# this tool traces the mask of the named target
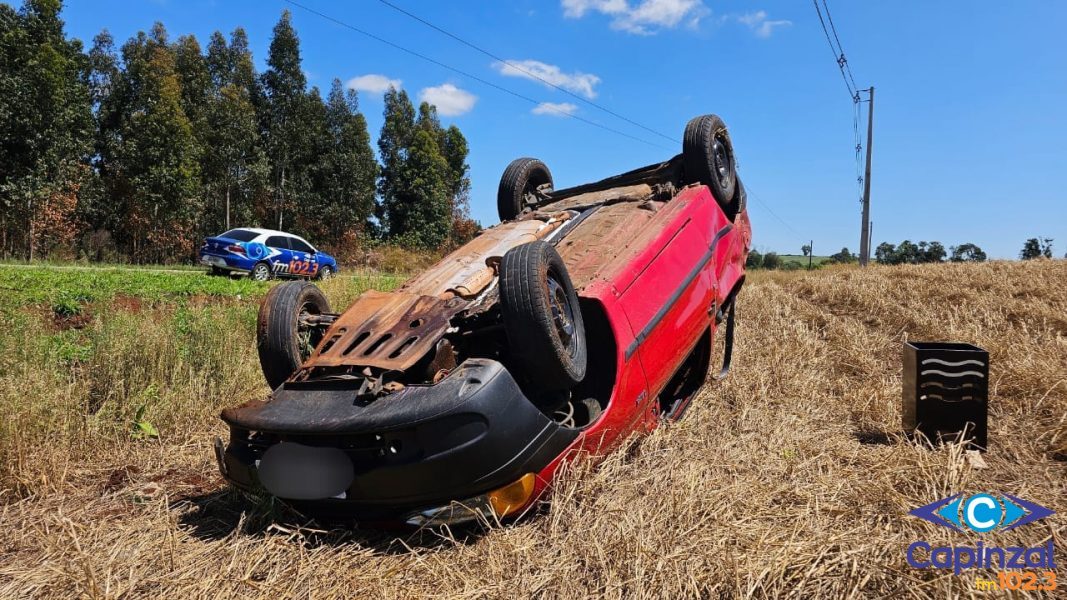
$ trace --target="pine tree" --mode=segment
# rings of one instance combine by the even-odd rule
[[[109,159],[114,156],[114,151],[118,144],[117,136],[119,128],[122,76],[112,36],[106,29],[94,38],[92,47],[88,55],[89,73],[88,77],[94,127],[93,134],[93,150],[90,162],[92,174],[80,197],[79,208],[79,217],[85,224],[90,232],[102,232],[105,238],[111,237],[106,231],[114,228],[119,218],[119,212],[108,191],[111,181]],[[89,253],[98,259],[103,248],[89,247]],[[95,235],[90,234],[90,239],[97,239]]]
[[[317,86],[300,98],[292,121],[300,135],[291,140],[294,152],[292,159],[287,191],[289,200],[293,203],[291,224],[287,229],[319,243],[326,234],[326,225],[322,217],[327,207],[327,199],[323,193],[322,170],[322,158],[333,151],[333,145],[327,122],[327,107]]]
[[[286,212],[293,203],[293,196],[300,196],[302,190],[293,187],[293,180],[302,179],[304,174],[295,171],[302,152],[306,149],[307,141],[306,132],[301,130],[298,113],[306,102],[306,78],[300,66],[299,40],[292,26],[290,12],[286,9],[274,28],[268,55],[268,69],[263,76],[263,85],[266,97],[265,115],[267,150],[272,161],[271,182],[274,188],[275,212],[279,230],[284,226]]]
[[[381,167],[378,189],[380,203],[377,215],[383,234],[398,235],[401,231],[392,221],[393,212],[402,211],[397,205],[397,190],[400,186],[400,179],[413,137],[415,122],[415,110],[405,91],[392,88],[384,94],[384,120],[378,142]]]
[[[20,250],[33,259],[39,247],[70,247],[78,228],[76,218],[78,193],[86,179],[92,132],[91,103],[88,81],[88,61],[78,40],[66,40],[59,14],[62,3],[58,0],[27,0],[17,13],[6,5],[0,6],[0,116],[0,131],[5,132],[0,144],[0,245],[4,254]]]
[[[260,142],[258,120],[255,104],[257,93],[252,60],[243,30],[238,29],[233,32],[229,47],[221,33],[215,32],[211,37],[205,62],[212,84],[213,90],[207,113],[207,142],[204,155],[204,179],[208,210],[205,215],[203,230],[210,233],[255,222],[254,202],[256,197],[264,192],[270,168]]]
[[[449,166],[449,192],[452,203],[452,213],[451,234],[452,242],[457,244],[465,242],[477,235],[481,228],[480,224],[470,217],[469,201],[470,183],[467,159],[469,151],[467,142],[461,131],[454,124],[442,133],[440,144],[442,153]]]
[[[427,248],[437,248],[447,239],[451,228],[451,204],[449,196],[449,166],[439,150],[435,136],[428,131],[419,129],[414,135],[399,177],[394,208],[390,216],[390,223],[402,243]]]
[[[197,145],[192,125],[181,107],[181,86],[177,72],[175,53],[167,44],[165,29],[157,23],[150,36],[139,34],[124,45],[123,56],[125,66],[124,85],[129,95],[123,107],[119,137],[121,141],[112,166],[118,179],[115,189],[124,195],[124,212],[120,232],[132,258],[141,261],[166,261],[192,256],[197,240],[197,225],[202,206]]]
[[[199,142],[206,142],[207,116],[209,100],[212,90],[211,77],[199,43],[193,35],[186,35],[178,38],[173,47],[176,71],[181,89],[180,97],[182,108],[195,130]]]
[[[390,236],[403,242],[426,247],[437,247],[458,231],[457,238],[468,238],[477,231],[478,225],[470,220],[467,199],[468,184],[466,159],[467,143],[457,128],[442,129],[435,107],[425,102],[419,104],[418,118],[405,92],[390,89],[385,98],[385,120],[379,142],[382,165],[382,176],[379,184],[383,213],[380,219],[387,223]]]
[[[355,90],[344,91],[339,80],[334,78],[326,106],[326,120],[330,138],[330,146],[320,158],[319,165],[320,176],[318,193],[323,197],[324,205],[321,220],[324,226],[323,236],[332,244],[339,244],[345,239],[352,240],[361,235],[374,211],[375,187],[378,168],[371,146],[365,118],[358,110],[358,99]]]

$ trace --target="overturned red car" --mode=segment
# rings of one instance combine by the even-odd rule
[[[221,417],[230,427],[230,440],[214,445],[222,474],[237,487],[270,493],[305,514],[321,518],[427,525],[512,516],[522,512],[547,490],[560,463],[580,453],[591,457],[608,453],[625,437],[680,417],[709,374],[714,336],[720,324],[726,325],[723,373],[729,367],[735,305],[751,240],[744,187],[738,179],[730,137],[720,117],[708,114],[691,120],[685,130],[682,153],[664,162],[589,184],[556,191],[548,167],[536,159],[517,159],[504,170],[497,197],[501,222],[392,292],[367,291],[342,313],[332,313],[322,293],[310,282],[290,282],[273,287],[260,308],[257,334],[261,364],[273,392],[267,399],[224,410]]]

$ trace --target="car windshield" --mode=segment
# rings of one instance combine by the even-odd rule
[[[247,242],[253,240],[258,234],[252,231],[241,229],[233,229],[222,234],[218,237],[228,238],[243,242]]]

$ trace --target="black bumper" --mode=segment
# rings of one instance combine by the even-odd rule
[[[429,386],[412,386],[369,402],[356,401],[356,385],[350,381],[286,383],[266,402],[255,402],[223,411],[222,417],[232,431],[227,447],[216,446],[221,470],[229,482],[252,491],[262,486],[300,510],[317,517],[365,520],[391,520],[417,510],[463,500],[510,483],[527,473],[540,471],[571,444],[579,432],[555,424],[525,397],[508,371],[497,361],[470,358],[440,383]],[[279,465],[278,456],[294,452],[307,468]],[[316,469],[334,469],[324,489],[317,482]],[[304,480],[315,480],[302,489]]]

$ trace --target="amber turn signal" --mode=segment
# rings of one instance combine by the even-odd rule
[[[516,481],[487,494],[491,506],[497,517],[505,517],[517,512],[526,505],[533,493],[535,485],[535,474],[528,473]]]

